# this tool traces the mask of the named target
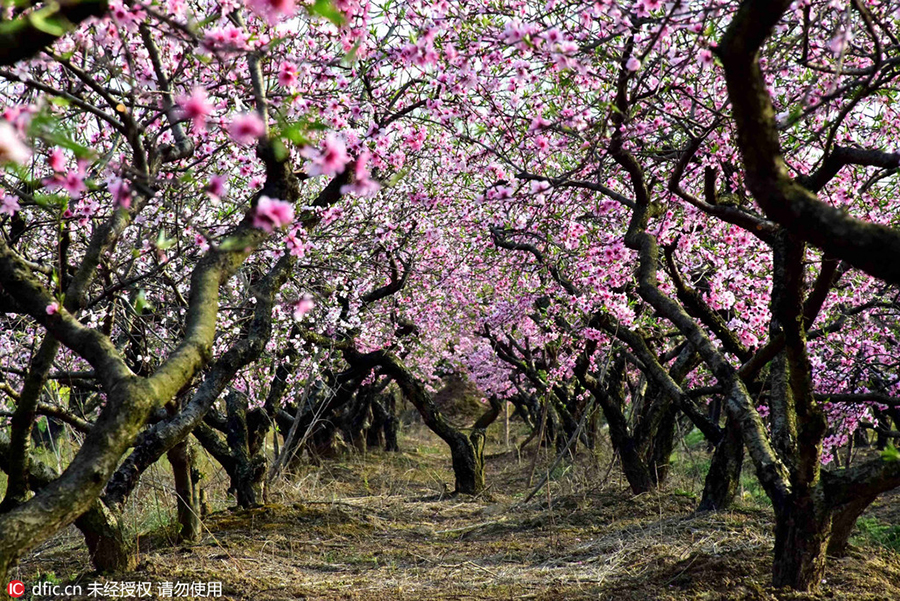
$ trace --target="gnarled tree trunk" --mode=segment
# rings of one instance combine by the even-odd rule
[[[112,509],[108,508],[102,500],[98,500],[91,508],[76,520],[75,524],[84,536],[94,568],[98,571],[108,573],[133,570],[137,563],[136,545],[134,539],[125,532],[119,516]]]
[[[788,587],[798,590],[814,590],[818,588],[825,574],[826,551],[831,533],[832,511],[821,508],[821,503],[815,501],[813,497],[809,496],[805,498],[789,498],[783,507],[776,510],[775,543],[773,569],[773,584],[777,587]]]

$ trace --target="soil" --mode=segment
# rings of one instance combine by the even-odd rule
[[[101,576],[93,573],[77,531],[65,531],[20,563],[17,576],[28,585],[41,580],[80,585],[99,581],[222,582],[223,599],[264,601],[293,599],[404,600],[496,599],[725,600],[851,599],[855,601],[900,599],[900,552],[859,539],[847,558],[829,560],[826,580],[817,593],[796,593],[769,586],[772,546],[771,509],[750,500],[727,512],[695,515],[696,497],[678,477],[662,492],[633,497],[608,461],[587,456],[552,475],[551,485],[525,504],[533,455],[505,451],[495,442],[487,461],[488,492],[477,498],[447,495],[449,458],[429,434],[417,430],[401,439],[402,453],[374,452],[310,468],[269,490],[267,505],[245,511],[219,510],[204,518],[204,535],[197,544],[176,544],[173,525],[163,525],[140,538],[141,560],[135,572]],[[870,513],[873,519],[895,520],[900,496],[884,497]],[[535,483],[553,459],[540,454]]]

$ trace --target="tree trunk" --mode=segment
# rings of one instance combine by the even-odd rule
[[[266,460],[260,448],[257,453],[251,455],[247,438],[246,419],[246,398],[242,393],[230,392],[226,400],[229,412],[226,437],[222,436],[217,430],[206,423],[199,423],[194,430],[194,435],[210,455],[223,466],[230,479],[229,493],[233,493],[240,508],[258,507],[263,497]]]
[[[476,431],[472,435],[471,439],[460,433],[458,437],[448,442],[451,452],[452,463],[455,476],[455,492],[459,493],[475,495],[484,491],[485,485],[483,452],[484,448],[484,434]]]
[[[655,487],[653,480],[645,464],[641,459],[638,453],[633,440],[629,437],[620,445],[616,445],[622,465],[623,471],[626,478],[633,493],[637,495],[653,490]]]
[[[788,498],[781,509],[776,509],[775,550],[773,569],[773,585],[777,587],[787,587],[802,591],[816,591],[823,580],[825,571],[826,549],[831,535],[832,515],[831,510],[825,510],[810,496],[799,498],[793,496]]]
[[[676,406],[669,404],[653,435],[652,446],[652,452],[650,460],[650,472],[657,487],[661,486],[666,482],[670,469],[670,459],[675,446],[676,421],[679,413]],[[656,403],[660,403],[661,399],[657,397],[652,400]]]
[[[849,539],[854,530],[858,518],[875,499],[877,495],[866,495],[836,509],[833,514],[831,537],[829,541],[827,551],[829,556],[842,557],[846,555]]]
[[[390,353],[379,351],[363,355],[352,349],[344,350],[344,356],[351,365],[363,367],[366,372],[380,364],[385,373],[394,379],[407,400],[417,408],[426,426],[441,438],[450,448],[457,493],[478,494],[484,490],[483,440],[478,442],[478,449],[472,441],[449,422],[436,406],[432,397],[423,384],[414,377],[398,357]]]
[[[261,453],[252,453],[250,436],[247,425],[247,396],[233,390],[226,398],[226,405],[228,413],[227,424],[227,442],[234,460],[234,467],[230,475],[238,506],[242,508],[247,508],[257,506],[261,503],[263,496],[264,479],[266,468],[265,455]]]
[[[137,563],[137,557],[134,541],[126,535],[118,516],[98,499],[91,508],[76,520],[75,524],[83,534],[87,545],[93,566],[97,571],[105,573],[127,571],[134,569]]]
[[[647,466],[638,449],[636,443],[629,430],[626,420],[619,407],[615,405],[605,391],[596,388],[593,392],[600,404],[607,421],[610,437],[614,450],[618,453],[626,479],[634,494],[641,494],[654,489],[655,485]]]
[[[369,448],[382,448],[386,451],[400,451],[397,441],[398,429],[398,421],[396,417],[396,394],[390,391],[379,395],[373,399],[371,404],[372,414],[372,423],[367,432],[367,443]]]
[[[339,449],[337,437],[337,429],[334,423],[328,419],[324,419],[313,424],[313,432],[308,438],[306,445],[311,460],[318,464],[323,460],[336,458],[339,454]]]
[[[697,511],[716,511],[728,508],[733,502],[738,492],[744,452],[742,434],[739,423],[729,416],[726,420],[723,436],[714,452],[711,465],[707,474],[702,498]]]
[[[366,432],[366,446],[371,449],[386,448],[386,430],[387,422],[389,418],[386,411],[378,398],[374,398],[371,404],[372,417],[371,422]]]
[[[105,572],[131,570],[136,564],[136,556],[133,542],[124,532],[115,507],[107,506],[99,497],[74,523],[82,533],[88,547],[93,565],[98,571]],[[55,470],[42,462],[35,460],[29,462],[28,484],[31,489],[37,491],[53,482],[58,476]],[[7,461],[9,453],[10,439],[4,432],[0,431],[0,468],[5,472],[9,465]],[[13,563],[6,563],[0,553],[0,577],[4,577],[6,571]]]
[[[399,452],[398,437],[399,425],[399,421],[396,415],[396,394],[390,393],[385,403],[386,416],[384,425],[385,451]]]
[[[199,495],[195,488],[195,483],[192,473],[192,458],[188,440],[183,440],[166,453],[174,473],[177,514],[178,521],[181,526],[180,537],[181,541],[197,541],[200,536],[200,516]]]
[[[371,411],[372,398],[374,393],[367,387],[361,387],[357,393],[354,400],[347,408],[341,417],[341,430],[349,446],[364,455],[367,451],[368,430],[372,424]]]

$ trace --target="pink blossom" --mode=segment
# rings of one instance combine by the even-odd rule
[[[137,23],[145,18],[145,14],[141,9],[124,6],[121,0],[114,0],[109,3],[109,12],[115,22],[127,29],[132,29]]]
[[[247,6],[271,24],[276,24],[279,20],[293,16],[296,10],[295,0],[246,0]]]
[[[23,164],[31,157],[31,150],[21,142],[14,128],[6,121],[0,121],[0,163],[10,163]]]
[[[52,315],[57,314],[60,308],[58,302],[53,302],[46,306],[45,310],[47,315]]]
[[[638,71],[641,67],[641,63],[635,56],[631,56],[626,63],[626,68],[630,71],[634,72]]]
[[[370,196],[377,192],[381,187],[378,182],[370,178],[370,174],[367,168],[367,164],[371,156],[369,150],[363,150],[357,158],[353,167],[353,180],[351,184],[342,186],[341,191],[342,194],[352,193],[361,196]]]
[[[603,336],[602,332],[593,328],[584,328],[584,334],[585,338],[590,339],[588,340],[598,341],[602,340]]]
[[[543,129],[544,129],[550,125],[550,122],[543,118],[542,114],[537,114],[532,120],[530,124],[528,129],[528,133],[534,133]]]
[[[282,63],[278,76],[278,80],[279,84],[287,88],[295,86],[298,80],[298,73],[296,65],[286,61]]]
[[[337,206],[333,206],[322,213],[320,222],[323,227],[326,227],[338,219],[343,216],[344,212],[342,208]]]
[[[514,19],[506,24],[503,33],[504,40],[508,43],[514,44],[523,41],[529,33],[528,27],[524,25],[520,20]]]
[[[333,134],[328,134],[325,139],[320,150],[313,149],[309,147],[304,148],[301,154],[311,161],[308,171],[310,176],[324,175],[333,176],[343,171],[346,165],[351,159],[347,152],[346,147],[342,139]]]
[[[849,30],[844,30],[838,34],[828,42],[828,47],[836,57],[840,56],[854,38],[853,33]]]
[[[108,189],[113,198],[115,206],[127,209],[130,208],[131,204],[132,193],[130,187],[126,181],[118,178],[111,180],[108,184]]]
[[[554,27],[543,34],[544,39],[551,44],[555,44],[560,42],[563,40],[563,36],[559,29]]]
[[[550,189],[551,187],[550,183],[546,181],[533,180],[530,185],[530,190],[532,194],[540,194]]]
[[[61,172],[65,171],[65,158],[63,153],[61,149],[54,149],[51,153],[49,159],[49,164],[51,168],[55,172]]]
[[[271,233],[275,228],[279,228],[288,225],[294,221],[294,210],[290,203],[263,195],[259,198],[253,220],[253,226]]]
[[[298,238],[299,228],[296,228],[286,236],[286,244],[289,250],[290,254],[301,259],[305,254],[306,250],[306,245],[302,240]]]
[[[257,113],[244,113],[235,117],[232,121],[229,127],[229,132],[232,138],[240,145],[248,145],[254,142],[259,138],[265,135],[265,124]]]
[[[648,13],[652,11],[657,10],[662,7],[662,0],[639,0],[638,4],[638,8],[642,9]]]
[[[218,204],[227,193],[226,182],[226,177],[219,175],[213,175],[210,179],[206,187],[206,191],[213,204]]]
[[[206,35],[203,41],[203,47],[220,51],[224,49],[231,50],[242,50],[246,48],[248,35],[243,30],[232,25],[228,25],[223,27],[209,30]]]
[[[43,184],[52,190],[65,190],[72,199],[79,199],[83,193],[87,190],[84,180],[84,165],[80,165],[77,171],[70,171],[64,174],[57,173],[53,177],[45,179]]]
[[[15,214],[21,208],[16,197],[9,195],[3,197],[2,203],[0,203],[0,214],[5,214],[11,216]]]
[[[314,308],[315,304],[314,299],[308,294],[306,294],[298,300],[294,305],[293,316],[295,320],[301,320],[305,314]]]
[[[193,129],[195,133],[201,133],[205,132],[206,119],[212,112],[214,108],[209,102],[205,89],[197,87],[192,90],[191,96],[183,96],[178,99],[178,104],[180,111],[181,118],[189,119],[193,121]]]

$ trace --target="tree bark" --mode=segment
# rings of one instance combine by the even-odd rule
[[[180,539],[184,541],[196,541],[200,536],[200,520],[199,493],[195,489],[195,483],[192,475],[193,463],[188,440],[183,440],[168,451],[167,456],[172,467],[174,478],[178,521],[181,526]]]
[[[114,509],[108,506],[99,498],[85,513],[75,520],[75,524],[83,534],[94,566],[98,571],[107,572],[130,570],[136,565],[135,547],[130,538],[125,535],[122,525]],[[52,468],[38,460],[30,457],[28,464],[27,486],[30,490],[38,491],[58,478],[58,473]],[[10,438],[0,430],[0,470],[5,472],[9,467],[9,458]]]
[[[838,508],[834,512],[832,520],[832,531],[827,550],[829,556],[842,557],[846,555],[849,539],[854,530],[858,518],[875,499],[878,495],[866,495],[852,501]]]
[[[400,451],[397,439],[399,424],[396,414],[396,397],[394,392],[388,392],[373,400],[372,406],[373,414],[373,423],[368,432],[368,447],[383,447],[385,451],[394,452]]]
[[[670,470],[670,459],[675,447],[676,421],[679,414],[676,406],[670,404],[666,407],[665,412],[656,428],[651,440],[652,450],[650,461],[650,472],[657,487],[663,486],[667,480]],[[655,399],[651,402],[659,402],[659,399]]]
[[[484,465],[483,451],[484,447],[484,438],[483,433],[479,436],[475,436],[474,442],[464,435],[460,433],[459,437],[455,437],[449,441],[445,439],[450,449],[453,469],[455,477],[455,492],[460,493],[474,495],[481,493],[485,488]]]
[[[99,572],[108,573],[134,570],[137,563],[136,547],[133,538],[125,533],[119,516],[98,499],[91,508],[76,520],[75,524],[84,536],[94,568]]]
[[[773,585],[777,587],[789,587],[796,590],[815,591],[820,587],[825,571],[826,549],[831,535],[832,515],[831,510],[823,509],[821,503],[810,495],[803,498],[790,497],[781,509],[776,508],[776,518],[773,572]]]
[[[729,416],[726,420],[724,434],[716,447],[710,468],[706,476],[703,494],[697,511],[717,511],[725,509],[731,506],[738,492],[744,452],[743,441],[740,424],[734,419]]]
[[[250,436],[247,425],[247,398],[244,394],[233,391],[226,398],[226,406],[228,411],[227,426],[227,443],[233,458],[233,470],[229,473],[235,493],[238,506],[242,508],[254,507],[260,505],[263,495],[264,479],[266,468],[266,459],[264,453],[252,453]]]

